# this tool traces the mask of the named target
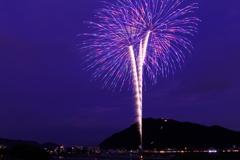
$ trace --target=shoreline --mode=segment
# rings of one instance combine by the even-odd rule
[[[123,159],[136,160],[181,160],[188,160],[192,159],[197,160],[230,160],[228,159],[235,160],[239,160],[240,154],[240,153],[182,153],[170,154],[163,153],[165,154],[157,154],[146,156],[141,157],[141,155],[126,156],[102,155],[84,155],[78,156],[62,155],[58,155],[52,156],[53,160],[109,160],[107,159],[114,160],[112,159],[119,160]]]

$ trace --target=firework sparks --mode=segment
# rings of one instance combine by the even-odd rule
[[[184,0],[116,0],[116,3],[110,3],[104,2],[105,6],[104,8],[97,11],[96,15],[100,22],[87,22],[95,29],[95,33],[90,33],[80,34],[83,35],[92,36],[93,38],[83,43],[82,49],[91,51],[85,57],[85,62],[88,63],[87,70],[94,70],[92,79],[94,80],[101,77],[103,82],[103,87],[107,86],[114,89],[118,85],[120,85],[120,90],[126,82],[132,87],[135,94],[137,115],[137,120],[139,124],[139,129],[141,140],[142,138],[142,91],[144,79],[149,78],[152,83],[157,83],[157,77],[161,76],[167,78],[169,74],[174,74],[177,67],[181,67],[181,65],[184,61],[184,51],[190,52],[192,48],[192,43],[186,36],[192,36],[198,31],[196,26],[199,19],[195,17],[187,17],[198,5],[194,3],[183,8],[180,8],[180,5]],[[145,72],[147,76],[143,76]],[[140,139],[140,146],[142,142]]]

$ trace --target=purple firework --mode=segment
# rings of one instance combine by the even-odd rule
[[[192,48],[192,44],[188,37],[197,33],[197,23],[199,19],[195,17],[188,17],[187,15],[197,8],[197,4],[195,3],[182,8],[179,7],[184,0],[116,0],[115,3],[104,2],[105,7],[99,10],[97,10],[96,15],[99,21],[97,22],[88,22],[95,32],[93,33],[80,34],[90,36],[93,38],[83,43],[82,49],[91,51],[85,57],[85,62],[88,63],[87,70],[94,70],[92,79],[96,79],[101,77],[103,81],[103,86],[108,86],[111,88],[115,88],[118,84],[122,88],[125,83],[132,84],[136,97],[137,119],[139,126],[140,137],[142,137],[142,88],[144,73],[146,73],[147,77],[154,83],[156,83],[159,76],[166,77],[170,74],[174,74],[177,67],[181,67],[181,65],[184,61],[184,51],[190,52]]]

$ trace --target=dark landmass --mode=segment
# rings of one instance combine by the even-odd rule
[[[38,142],[34,141],[28,141],[20,140],[16,140],[6,139],[0,138],[0,144],[7,146],[9,148],[11,148],[17,145],[27,145],[36,146],[40,148],[41,146]]]
[[[48,142],[41,144],[37,143],[39,142],[33,141],[17,140],[13,140],[0,138],[0,145],[4,145],[8,147],[9,148],[11,148],[18,145],[26,145],[35,146],[39,148],[46,148],[50,150],[52,150],[56,148],[57,147],[59,147],[59,145],[54,143]]]
[[[218,126],[212,126],[208,127],[206,126],[188,122],[181,122],[173,120],[159,119],[148,118],[143,120],[143,149],[159,149],[172,148],[183,149],[186,147],[191,150],[192,149],[206,149],[210,147],[221,149],[233,147],[233,145],[240,146],[240,132],[234,131]],[[140,138],[137,127],[137,124],[133,124],[133,125],[126,129],[118,133],[113,134],[112,136],[106,139],[98,145],[103,149],[123,149],[121,148],[130,149],[138,149],[140,142]]]
[[[9,157],[9,159],[17,160],[21,159],[19,160],[51,160],[51,158],[50,154],[43,149],[36,146],[26,145],[16,145],[10,150],[9,154],[5,155],[5,156]]]
[[[50,160],[52,159],[49,153],[50,152],[47,152],[43,149],[36,146],[28,145],[29,144],[25,144],[23,145],[16,145],[11,148],[8,148],[0,149],[0,160]]]

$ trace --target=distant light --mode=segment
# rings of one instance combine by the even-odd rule
[[[208,150],[209,153],[217,153],[217,150]]]

